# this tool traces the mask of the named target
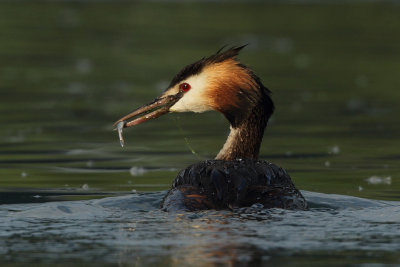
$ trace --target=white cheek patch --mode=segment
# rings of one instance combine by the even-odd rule
[[[191,87],[191,89],[183,95],[183,97],[169,109],[172,112],[202,112],[207,111],[212,109],[209,104],[209,99],[207,99],[207,95],[206,91],[207,85],[207,80],[205,74],[201,75],[197,75],[189,77],[188,79],[182,82],[188,83]]]

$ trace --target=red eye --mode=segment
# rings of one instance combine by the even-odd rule
[[[181,91],[186,92],[190,90],[191,88],[190,84],[186,83],[183,83],[179,85],[180,90],[183,90]]]

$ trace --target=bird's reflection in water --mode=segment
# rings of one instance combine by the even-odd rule
[[[169,226],[164,229],[160,229],[158,238],[164,243],[155,245],[153,239],[146,248],[146,237],[142,236],[143,239],[140,246],[128,247],[120,252],[120,263],[131,265],[158,265],[181,266],[235,266],[239,265],[244,266],[255,264],[268,261],[269,257],[263,248],[254,244],[254,239],[260,238],[259,234],[255,231],[253,227],[249,228],[245,225],[248,223],[268,224],[269,220],[278,220],[267,211],[254,206],[234,211],[204,211],[195,213],[191,212],[174,214],[168,214]],[[140,225],[130,223],[126,226],[131,226],[140,227]],[[126,227],[125,230],[130,232],[132,227]],[[265,242],[265,240],[260,240],[260,242]],[[157,257],[152,257],[152,255],[157,255]]]
[[[267,212],[260,211],[253,213],[249,209],[238,212],[227,212],[210,214],[202,218],[196,219],[188,224],[189,229],[181,233],[189,239],[196,240],[195,243],[187,246],[175,247],[178,251],[171,252],[171,260],[174,265],[179,266],[219,266],[224,265],[231,266],[256,264],[268,260],[268,256],[264,255],[265,251],[254,245],[246,242],[247,239],[256,236],[256,233],[247,229],[245,225],[248,220],[262,221],[273,219]],[[246,235],[244,236],[237,232],[237,228],[234,229],[229,225],[233,222],[242,223]],[[188,220],[182,215],[176,219],[182,221]]]

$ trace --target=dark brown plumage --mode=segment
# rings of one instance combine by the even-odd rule
[[[167,211],[188,210],[188,211],[210,209],[232,209],[240,207],[247,207],[257,203],[261,204],[266,208],[303,209],[307,208],[307,203],[301,194],[295,187],[286,171],[275,165],[262,160],[253,160],[209,160],[191,165],[179,173],[172,184],[172,188],[163,200],[162,208]]]

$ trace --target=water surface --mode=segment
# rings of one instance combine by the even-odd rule
[[[233,211],[207,211],[175,214],[160,211],[159,206],[163,193],[158,192],[106,198],[100,200],[63,202],[52,202],[45,204],[20,204],[0,206],[1,224],[1,247],[0,254],[5,261],[55,263],[76,262],[94,265],[98,263],[117,263],[121,265],[153,265],[168,264],[177,266],[227,264],[241,265],[286,263],[287,264],[320,264],[327,262],[334,264],[369,263],[398,263],[400,235],[398,231],[400,219],[400,202],[374,201],[339,195],[327,195],[318,193],[304,192],[312,207],[307,211],[292,211],[276,209],[263,210],[255,205],[249,208],[243,208]]]
[[[400,28],[399,5],[384,3],[306,4],[212,3],[53,2],[0,2],[0,189],[1,235],[0,263],[25,262],[49,263],[73,261],[81,263],[106,262],[112,264],[213,264],[224,263],[327,264],[398,263],[400,243],[398,234],[400,134],[399,111]],[[178,171],[191,163],[215,157],[222,145],[230,127],[222,116],[211,112],[203,114],[171,114],[125,131],[126,147],[120,148],[116,132],[112,132],[112,122],[139,106],[149,102],[164,90],[175,73],[185,65],[214,52],[224,45],[248,44],[239,58],[254,69],[272,91],[277,108],[265,135],[260,157],[284,167],[312,204],[311,211],[231,211],[167,214],[158,210],[159,203]]]

